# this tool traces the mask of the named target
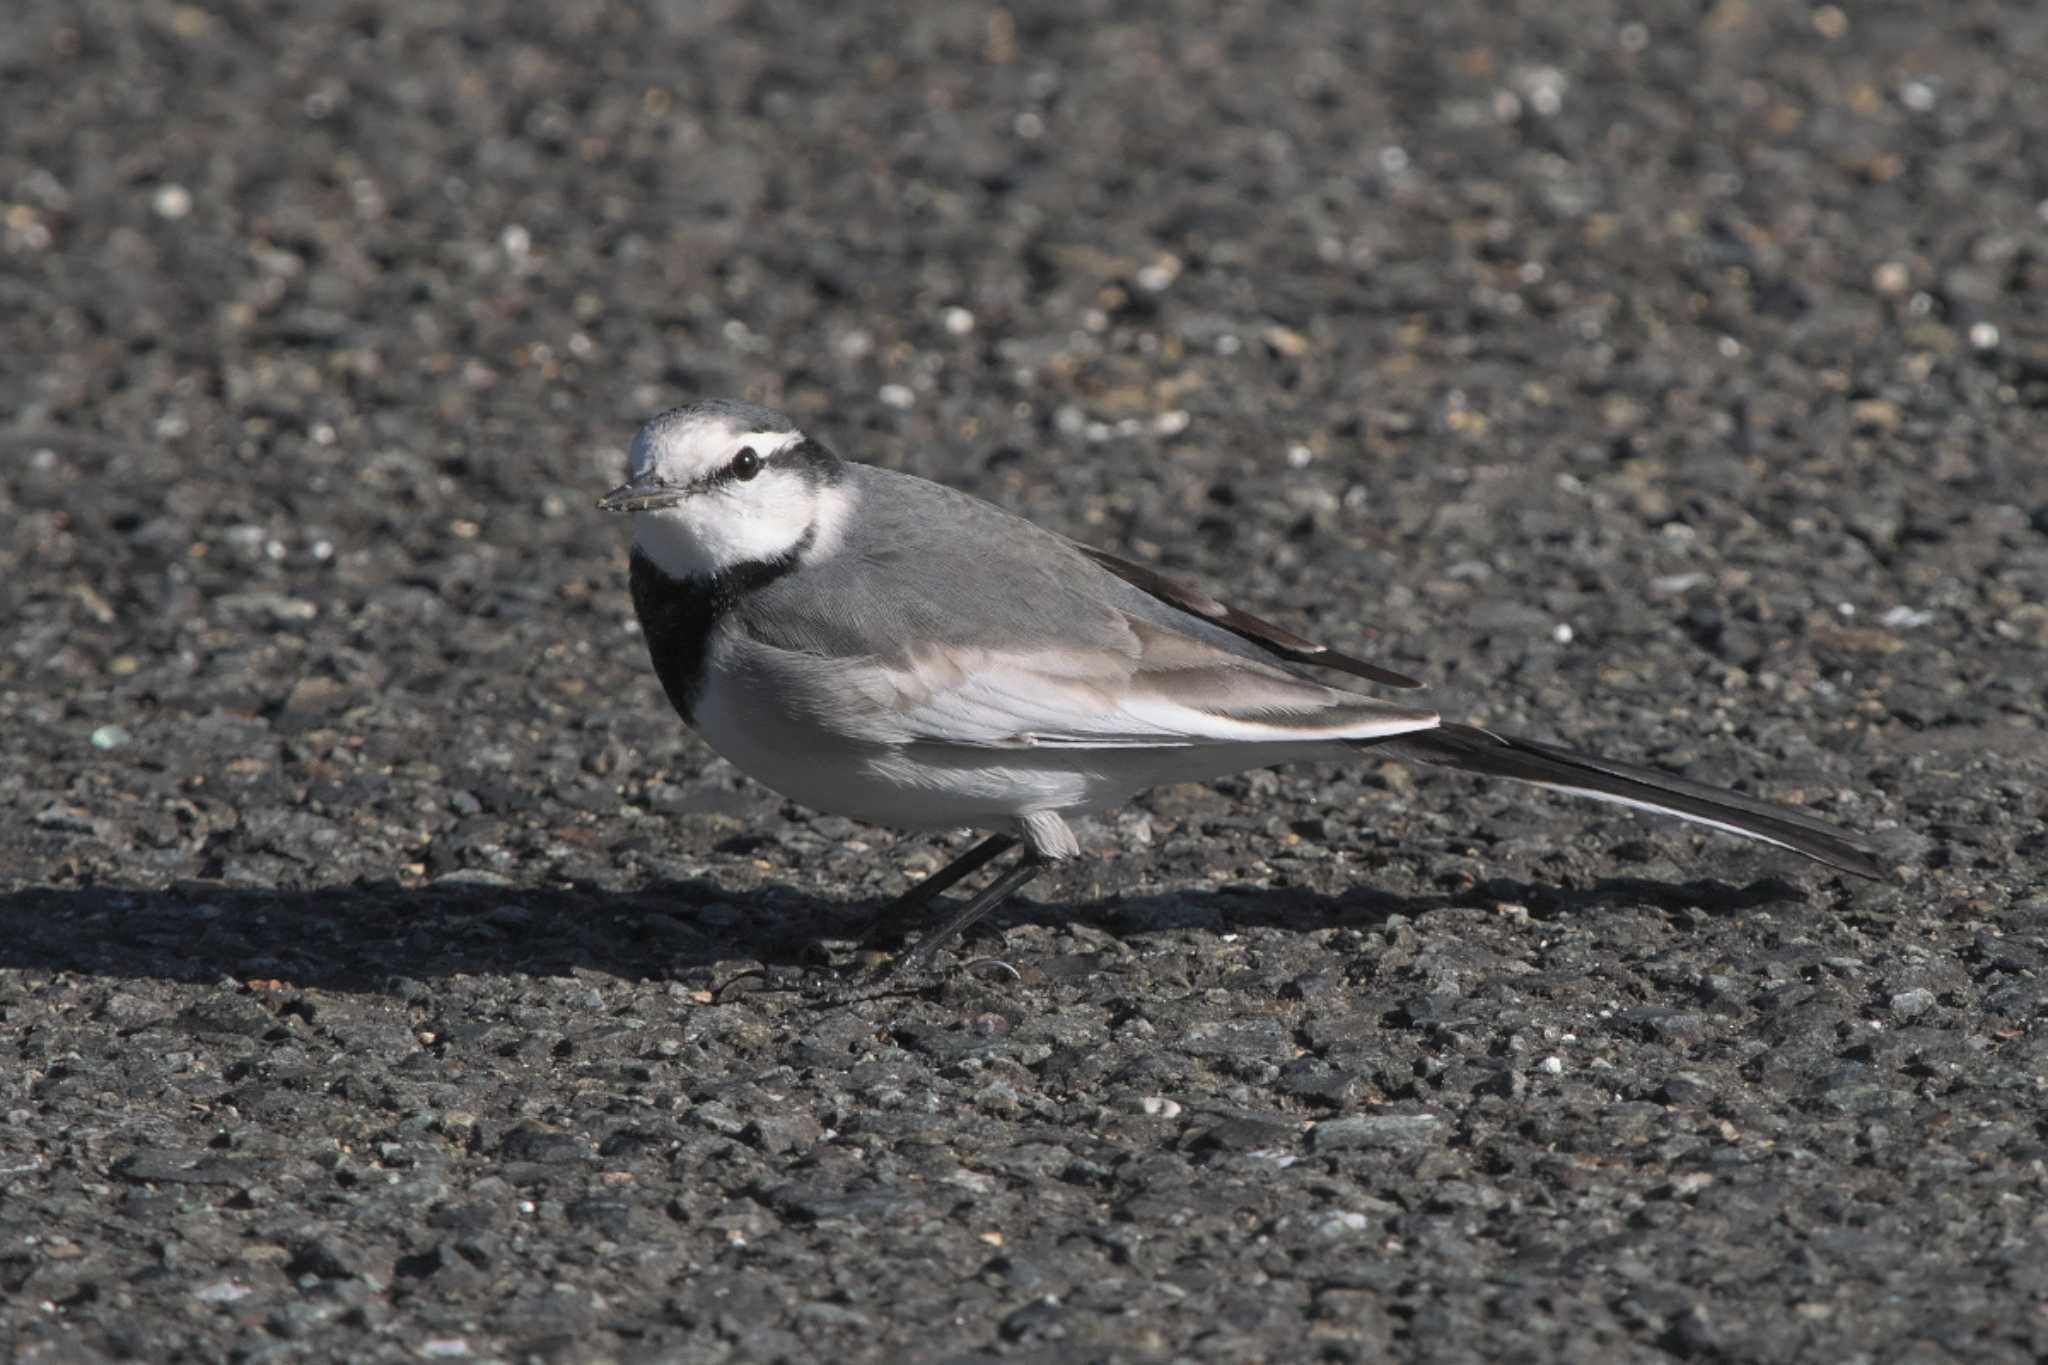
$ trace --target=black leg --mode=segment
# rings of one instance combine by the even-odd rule
[[[1007,834],[996,834],[990,836],[877,911],[871,927],[860,939],[863,946],[900,936],[903,930],[922,920],[922,914],[936,897],[1016,845],[1017,837]]]
[[[921,966],[944,944],[957,936],[1041,873],[1047,865],[1046,861],[1028,849],[1021,861],[999,877],[946,920],[928,933],[911,949],[889,965],[881,979],[886,979]]]
[[[936,897],[1016,845],[1018,841],[1015,836],[1007,834],[993,834],[943,868],[935,872],[892,902],[880,913],[890,915],[924,907]]]

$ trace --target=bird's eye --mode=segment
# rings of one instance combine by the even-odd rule
[[[743,447],[732,460],[730,469],[733,476],[741,481],[751,480],[758,474],[763,466],[763,461],[752,447]]]

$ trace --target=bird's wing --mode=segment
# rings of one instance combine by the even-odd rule
[[[1045,639],[1006,646],[927,640],[889,653],[851,654],[792,648],[740,632],[727,647],[729,663],[746,685],[777,695],[780,708],[814,719],[832,733],[883,744],[932,743],[985,748],[1177,748],[1239,743],[1285,744],[1382,739],[1434,726],[1438,715],[1323,685],[1280,665],[1246,658],[1145,620],[1112,615],[1117,631],[1112,640],[1098,618],[1073,641]]]
[[[733,615],[764,685],[785,688],[790,704],[816,711],[833,729],[886,742],[935,742],[982,746],[1175,747],[1238,742],[1280,743],[1382,738],[1435,725],[1437,716],[1329,686],[1299,671],[1298,662],[1329,662],[1313,645],[1133,566],[1102,557],[974,498],[928,482],[851,465],[862,509],[838,551],[735,600]]]
[[[1054,645],[1027,650],[931,647],[873,667],[865,674],[872,701],[899,718],[905,738],[986,747],[1149,748],[1241,743],[1302,743],[1383,738],[1429,728],[1438,722],[1437,714],[1331,688],[1283,669],[1229,654],[1200,640],[1141,620],[1125,619],[1130,648]]]
[[[1383,685],[1411,689],[1424,687],[1422,682],[1393,670],[1344,654],[1233,607],[1192,586],[1167,577],[1147,567],[1075,541],[1074,548],[1118,578],[1163,603],[1211,623],[1290,662],[1342,671]]]

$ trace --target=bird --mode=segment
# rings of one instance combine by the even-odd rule
[[[655,673],[680,718],[743,773],[805,807],[906,830],[975,829],[986,837],[897,899],[884,916],[926,912],[941,894],[1014,849],[1020,856],[892,963],[889,972],[918,965],[1044,871],[1081,853],[1071,821],[1112,808],[1159,784],[1204,780],[1297,761],[1384,756],[1520,782],[1676,818],[1777,846],[1860,878],[1886,878],[1878,853],[1859,837],[1801,811],[1657,770],[1506,735],[1366,693],[1362,685],[1413,690],[1419,680],[1292,633],[1147,567],[1073,540],[943,484],[842,457],[783,413],[733,399],[701,399],[650,419],[630,444],[626,479],[597,505],[630,518],[629,592]]]

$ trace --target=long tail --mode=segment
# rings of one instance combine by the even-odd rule
[[[1659,771],[1572,752],[1536,742],[1505,737],[1474,726],[1446,722],[1439,727],[1360,745],[1389,755],[1483,775],[1510,778],[1555,790],[1672,816],[1786,848],[1848,873],[1878,881],[1889,877],[1876,852],[1834,826],[1781,805],[1700,784]]]

